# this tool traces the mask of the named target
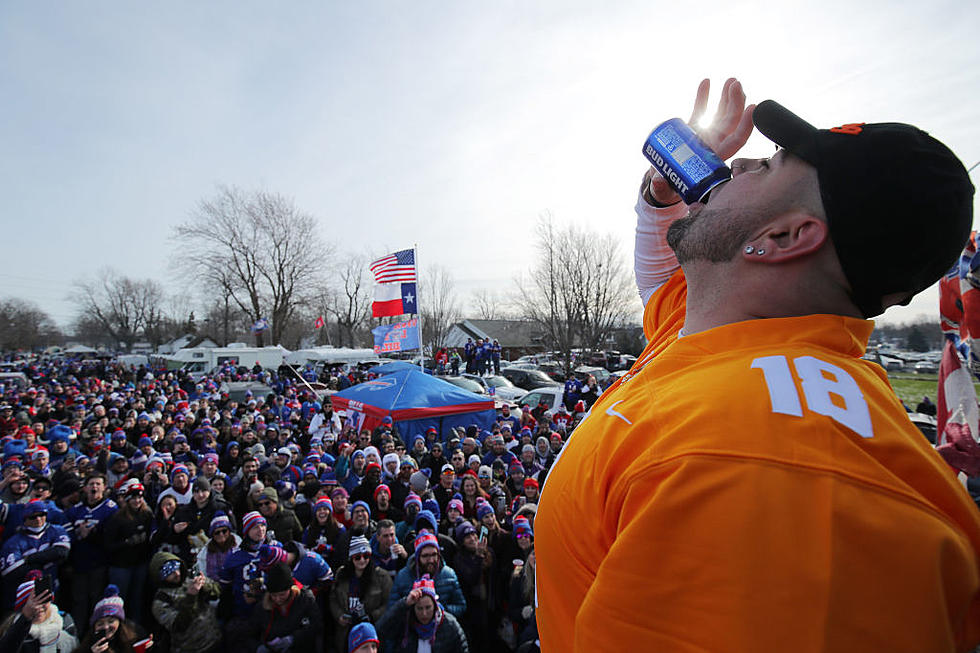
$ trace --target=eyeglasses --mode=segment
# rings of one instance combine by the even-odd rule
[[[364,553],[358,553],[360,554],[355,554],[351,556],[351,559],[355,561],[362,560],[366,560],[370,558],[370,554]]]
[[[226,528],[219,528],[214,531],[213,535],[217,536],[218,535],[225,535],[230,534],[230,530]]]
[[[126,495],[127,500],[128,499],[134,499],[134,498],[138,499],[143,498],[144,494],[143,492],[133,492]]]

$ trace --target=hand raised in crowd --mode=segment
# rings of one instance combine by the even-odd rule
[[[198,594],[203,587],[206,581],[206,579],[204,575],[199,574],[192,579],[187,588],[187,594],[193,596]]]
[[[188,522],[178,522],[173,525],[174,532],[179,533],[183,532],[188,526]]]
[[[405,602],[407,606],[411,606],[415,604],[421,597],[423,593],[421,589],[412,589],[405,598]]]
[[[53,599],[52,591],[46,590],[40,594],[36,594],[32,589],[29,595],[27,601],[21,611],[24,617],[31,621],[33,621],[44,614],[48,605]]]
[[[703,141],[724,161],[735,155],[745,145],[753,129],[752,114],[755,105],[745,105],[745,95],[740,82],[733,78],[728,78],[724,84],[716,113],[708,126],[700,127],[699,123],[707,108],[710,89],[710,79],[703,79],[699,86],[689,124]],[[681,199],[671,188],[665,179],[652,166],[648,175],[650,186],[649,193],[659,204],[674,204]]]
[[[407,552],[404,547],[404,546],[397,542],[391,546],[391,551],[397,556],[401,558],[407,558],[408,556]]]

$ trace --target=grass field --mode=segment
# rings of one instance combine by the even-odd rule
[[[921,401],[923,396],[929,396],[934,403],[937,398],[937,390],[938,376],[934,374],[889,373],[888,377],[891,384],[896,393],[908,407],[914,410],[916,405]],[[974,387],[980,397],[980,383],[974,382]]]

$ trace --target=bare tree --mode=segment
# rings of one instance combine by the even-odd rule
[[[518,297],[525,317],[538,323],[545,333],[550,347],[562,353],[567,372],[571,366],[571,350],[577,346],[601,349],[614,330],[628,319],[635,307],[635,295],[632,291],[632,278],[613,237],[570,226],[558,228],[550,214],[544,214],[537,223],[537,262],[528,277],[517,280]]]
[[[328,313],[334,317],[338,330],[338,345],[354,348],[358,332],[363,330],[369,320],[372,300],[371,284],[366,272],[368,266],[366,256],[347,256],[344,263],[336,272],[336,286],[332,291],[326,305]]]
[[[425,267],[424,276],[420,277],[418,288],[418,299],[422,324],[422,345],[433,351],[443,345],[451,327],[459,320],[460,311],[458,299],[455,290],[455,283],[450,272],[439,264]]]
[[[39,347],[52,345],[64,341],[61,332],[49,316],[34,303],[20,298],[7,298],[0,301],[0,350],[29,350]]]
[[[161,285],[152,279],[134,280],[122,275],[110,268],[102,268],[94,280],[76,281],[74,285],[78,292],[72,296],[78,303],[79,317],[95,323],[117,343],[121,344],[128,350],[139,337],[150,337],[160,329],[164,316],[162,308],[164,295]]]
[[[318,235],[314,217],[297,209],[291,200],[278,194],[258,191],[248,193],[233,187],[220,187],[215,197],[201,201],[189,220],[175,227],[172,240],[175,244],[175,259],[181,271],[189,278],[220,289],[252,322],[265,318],[269,320],[272,342],[279,342],[286,326],[299,306],[309,301],[320,288],[325,264],[331,252]],[[262,346],[263,336],[259,333],[258,344]]]
[[[472,305],[476,314],[480,319],[487,320],[491,320],[500,319],[501,315],[499,310],[500,298],[497,293],[484,288],[476,291],[472,294]]]

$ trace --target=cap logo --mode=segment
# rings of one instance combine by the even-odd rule
[[[829,131],[836,133],[855,135],[862,133],[862,128],[865,123],[848,123],[850,124],[845,124],[838,127],[831,128]]]

